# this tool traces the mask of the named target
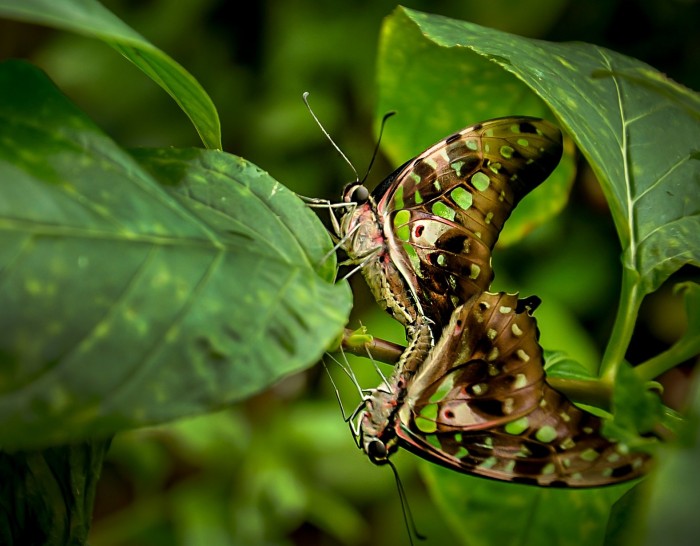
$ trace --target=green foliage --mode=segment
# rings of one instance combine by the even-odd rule
[[[110,444],[110,440],[91,440],[79,444],[50,448],[40,452],[20,452],[12,454],[0,451],[0,478],[3,510],[0,514],[0,542],[5,546],[24,546],[28,545],[61,546],[68,544],[84,544],[87,539],[92,517],[93,502],[105,454]]]
[[[700,353],[700,285],[692,282],[684,282],[675,286],[675,292],[683,295],[685,314],[688,320],[685,332],[672,347],[641,364],[635,370],[637,376],[644,380],[649,381],[657,377],[680,362],[693,357]]]
[[[169,56],[154,46],[95,0],[64,0],[57,2],[50,0],[25,0],[18,2],[11,0],[0,0],[0,14],[10,18],[56,27],[101,40],[115,49],[157,83],[172,97],[195,126],[203,142],[208,148],[221,149],[221,134],[219,118],[215,107],[208,95],[193,76]]]
[[[346,285],[333,286],[334,264],[323,259],[330,248],[330,240],[315,215],[287,190],[263,172],[243,160],[221,152],[198,150],[142,150],[130,155],[120,149],[52,87],[45,77],[23,63],[5,62],[0,70],[3,155],[2,245],[4,273],[2,348],[5,354],[0,403],[2,422],[0,440],[6,448],[45,447],[210,410],[251,395],[317,359],[345,322],[350,300]]]
[[[387,20],[383,30],[379,62],[380,110],[397,109],[403,114],[386,136],[388,150],[397,158],[414,155],[413,142],[422,140],[419,131],[426,127],[432,141],[434,131],[444,134],[459,127],[462,119],[483,119],[516,112],[539,116],[548,107],[586,156],[603,187],[621,241],[624,271],[618,316],[603,363],[604,383],[585,382],[585,375],[568,365],[563,377],[577,375],[575,385],[589,391],[588,399],[595,399],[595,391],[610,392],[607,385],[614,377],[613,418],[605,430],[633,447],[644,443],[637,434],[649,432],[662,414],[659,400],[624,362],[642,298],[685,264],[700,265],[700,210],[695,196],[700,170],[696,145],[700,138],[700,99],[643,63],[590,44],[556,44],[533,41],[464,22],[400,8]],[[580,492],[520,491],[510,484],[466,484],[470,481],[429,465],[424,467],[434,495],[466,545],[483,536],[485,544],[527,540],[536,543],[566,544],[575,536],[577,544],[601,544],[611,507],[625,489]],[[557,179],[534,192],[538,210],[558,210],[556,203],[566,193]],[[697,350],[696,308],[687,305],[692,350]],[[677,350],[672,366],[698,353]],[[568,507],[571,513],[552,522],[547,515]],[[476,507],[489,507],[481,517],[474,517]],[[593,512],[583,518],[582,507]],[[497,97],[491,103],[484,97]],[[433,113],[425,119],[426,109]]]
[[[136,500],[98,524],[93,544],[174,543],[277,543],[306,524],[345,544],[389,542],[404,533],[390,475],[375,469],[355,451],[327,385],[321,399],[289,404],[295,395],[269,394],[252,397],[287,375],[309,367],[336,338],[347,318],[351,299],[346,284],[333,285],[335,259],[326,259],[332,245],[320,222],[290,191],[244,159],[214,150],[169,148],[124,150],[34,69],[23,62],[0,64],[0,431],[3,516],[1,543],[83,544],[87,536],[96,484],[105,451],[114,432],[212,410],[248,398],[237,410],[117,436],[112,463],[133,471]],[[619,308],[598,380],[596,347],[568,308],[588,305],[587,313],[601,312],[592,302],[606,299],[602,269],[606,241],[583,230],[567,240],[566,259],[533,261],[521,273],[569,296],[565,303],[546,300],[537,314],[544,346],[565,350],[548,358],[548,376],[583,402],[612,407],[611,433],[632,443],[664,413],[648,381],[700,352],[700,284],[681,284],[688,328],[670,347],[633,369],[625,362],[642,300],[686,264],[700,266],[697,185],[700,99],[647,65],[610,50],[588,44],[530,40],[470,23],[400,8],[384,22],[379,46],[377,111],[398,110],[385,132],[384,151],[398,165],[444,135],[477,121],[502,115],[529,114],[554,119],[572,138],[555,176],[521,203],[501,239],[510,244],[532,231],[551,247],[541,225],[565,207],[574,177],[575,142],[600,181],[617,230],[623,261]],[[670,446],[654,482],[586,491],[544,490],[472,478],[425,463],[420,466],[436,506],[411,482],[416,457],[397,456],[420,529],[441,543],[454,540],[435,513],[437,507],[457,539],[466,544],[598,544],[645,536],[633,523],[647,511],[653,515],[648,544],[670,532],[665,524],[694,504],[693,474],[695,420],[686,429],[691,450]],[[245,129],[239,147],[256,146],[284,181],[325,178],[316,150],[304,176],[295,175],[295,151],[324,138],[289,105],[304,89],[291,89],[284,70],[301,46],[279,31],[282,25],[306,36],[322,34],[323,64],[292,68],[303,83],[343,63],[343,75],[363,73],[351,63],[372,49],[363,38],[355,50],[335,41],[364,35],[355,28],[330,26],[322,15],[338,7],[333,3],[305,13],[282,3],[269,17],[280,16],[260,96],[272,89],[285,96],[255,109],[239,95],[236,122]],[[168,92],[191,120],[206,148],[221,148],[219,119],[210,97],[184,68],[93,0],[0,2],[0,15],[95,37],[118,51]],[[227,94],[254,79],[213,69]],[[397,326],[376,313],[362,319],[374,336],[391,337],[382,328]],[[548,0],[545,14],[528,31],[552,21],[566,2]],[[376,22],[386,7],[378,3],[362,15]],[[500,278],[520,289],[518,274],[498,270]],[[216,47],[205,47],[206,63],[216,67]],[[679,508],[671,502],[679,482],[685,485]],[[375,371],[364,369],[357,376],[376,383]],[[163,493],[182,470],[193,473]],[[339,385],[343,401],[355,387]],[[368,103],[366,84],[353,83]],[[474,17],[495,8],[482,2]],[[369,529],[364,508],[379,528]],[[551,283],[543,272],[561,271]],[[342,184],[327,180],[335,195]],[[330,123],[343,124],[336,111]]]
[[[578,490],[535,488],[521,485],[489,481],[471,476],[461,475],[435,465],[423,465],[423,474],[446,518],[456,532],[462,544],[476,546],[532,544],[592,546],[602,544],[604,540],[609,512],[614,504],[633,484],[623,484],[600,489]]]
[[[689,419],[681,436],[683,441],[664,447],[660,459],[658,471],[650,478],[648,507],[647,511],[649,533],[642,540],[635,542],[628,540],[625,544],[643,544],[647,546],[663,544],[669,541],[680,546],[689,546],[695,543],[700,529],[700,522],[694,509],[697,505],[698,491],[700,487],[700,478],[695,470],[700,454],[700,397],[700,390],[695,384],[695,394],[691,399]]]

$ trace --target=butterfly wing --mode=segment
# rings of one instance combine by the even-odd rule
[[[535,321],[514,294],[496,294],[485,292],[473,298],[455,311],[437,344],[419,368],[408,389],[408,405],[411,410],[411,419],[422,433],[428,433],[452,428],[460,431],[492,428],[530,412],[539,404],[545,383],[543,367],[530,365],[530,361],[542,362],[542,352],[537,340],[538,334]]]
[[[631,452],[624,446],[608,440],[601,432],[601,419],[578,408],[544,381],[543,360],[535,321],[515,295],[485,293],[456,310],[442,337],[421,367],[407,390],[407,396],[394,425],[401,446],[427,459],[462,472],[500,480],[557,487],[591,487],[625,481],[641,475],[648,467],[649,459],[645,454]]]
[[[488,289],[493,277],[491,266],[491,252],[507,218],[520,200],[549,176],[559,162],[562,152],[562,136],[558,129],[544,120],[526,117],[506,117],[487,121],[469,127],[439,142],[400,168],[374,191],[374,195],[391,259],[396,264],[422,304],[423,312],[439,326],[446,324],[453,309],[474,295]]]
[[[614,484],[639,477],[649,470],[651,460],[647,454],[630,451],[625,445],[612,442],[601,433],[601,419],[577,408],[551,387],[546,386],[543,395],[544,406],[507,424],[490,429],[462,432],[454,428],[448,431],[426,434],[411,425],[400,424],[396,433],[403,447],[428,460],[460,472],[508,482],[554,487],[594,487]]]

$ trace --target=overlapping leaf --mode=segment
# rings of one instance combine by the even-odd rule
[[[684,264],[700,265],[700,162],[700,101],[696,94],[677,85],[643,63],[588,43],[556,44],[527,39],[467,23],[400,8],[384,23],[378,73],[382,109],[399,109],[399,114],[384,139],[394,160],[405,159],[419,150],[409,148],[425,138],[431,141],[464,124],[464,117],[478,119],[521,113],[546,116],[545,104],[591,163],[608,199],[621,243],[626,274],[612,350],[607,353],[609,370],[615,371],[621,365],[642,297],[655,289]],[[624,488],[573,492],[545,491],[460,477],[431,465],[425,466],[430,488],[455,532],[468,544],[484,543],[599,544],[604,540],[607,516]],[[647,400],[645,386],[636,384],[623,391],[628,400]],[[540,189],[542,193],[567,191],[547,181]],[[638,418],[644,420],[659,412],[645,407]],[[518,208],[534,221],[540,221],[524,204]],[[485,505],[484,513],[475,512]]]
[[[103,41],[115,49],[145,73],[166,91],[172,97],[193,123],[203,142],[208,148],[221,149],[221,131],[219,118],[215,107],[208,95],[194,77],[178,63],[143,37],[95,0],[23,0],[19,2],[15,0],[0,0],[0,16],[49,26],[74,32]]]
[[[284,375],[310,365],[344,325],[351,302],[347,286],[333,284],[334,262],[322,262],[332,245],[321,223],[297,198],[255,166],[223,152],[198,150],[139,151],[132,156],[120,149],[74,107],[38,71],[20,62],[7,62],[0,68],[0,399],[0,444],[6,447],[43,446],[210,410],[265,388]]]

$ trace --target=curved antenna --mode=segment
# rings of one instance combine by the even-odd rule
[[[386,113],[383,117],[381,122],[380,131],[373,153],[372,157],[370,161],[366,172],[364,176],[361,181],[363,185],[369,175],[372,167],[378,154],[379,148],[386,123],[389,118],[396,114],[395,110]]]
[[[332,145],[350,167],[354,173],[357,181],[359,181],[359,176],[354,166],[347,157],[333,140],[329,134],[325,129],[311,108],[308,99],[309,92],[304,92],[302,96],[304,102],[313,118],[316,122],[326,137]]]
[[[391,460],[387,459],[386,462],[393,472],[395,478],[405,524],[409,535],[409,541],[411,546],[414,546],[413,536],[420,540],[425,540],[427,537],[418,532],[414,519],[412,515],[405,490],[399,476],[397,469]]]

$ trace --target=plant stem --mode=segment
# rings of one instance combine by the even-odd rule
[[[601,379],[608,384],[613,384],[619,367],[625,359],[627,349],[631,340],[643,294],[641,294],[639,274],[635,271],[623,266],[620,300],[612,332],[604,354],[600,372]]]
[[[599,380],[588,380],[568,379],[552,377],[547,376],[546,381],[551,387],[560,392],[572,401],[600,408],[607,411],[611,411],[612,401],[612,388],[610,384]]]
[[[650,381],[656,378],[663,373],[685,361],[700,354],[700,336],[697,336],[693,339],[688,340],[683,339],[665,351],[646,361],[635,367],[635,372],[639,378],[645,381]]]
[[[341,346],[344,351],[353,354],[389,364],[395,364],[399,359],[405,348],[403,346],[378,338],[371,336],[366,336],[369,340],[362,344],[352,343],[352,338],[356,335],[355,331],[349,329],[345,329]]]

